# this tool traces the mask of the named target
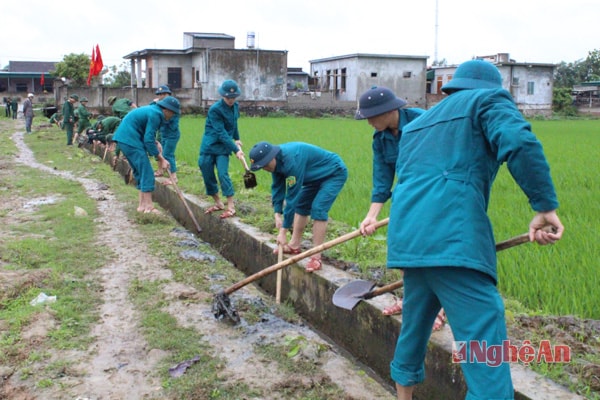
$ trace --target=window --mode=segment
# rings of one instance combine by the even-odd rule
[[[533,95],[534,93],[534,82],[528,82],[527,85],[527,94],[529,95]]]
[[[347,74],[347,70],[346,68],[342,68],[341,71],[341,85],[340,89],[343,91],[346,91],[347,87],[346,88],[347,83],[346,80]]]
[[[16,83],[16,91],[19,92],[26,92],[28,91],[26,83]]]
[[[371,72],[370,76],[373,78],[376,78],[378,74],[375,72]]]
[[[517,77],[513,77],[512,80],[512,86],[518,87],[519,85],[519,78]]]
[[[403,74],[403,78],[411,78],[412,74],[412,72],[410,71],[404,71]]]

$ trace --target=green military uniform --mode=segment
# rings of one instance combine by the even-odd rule
[[[120,98],[122,99],[117,99],[113,102],[112,107],[112,109],[113,115],[122,119],[133,109],[132,104],[134,103],[130,100],[125,98]]]
[[[61,128],[62,130],[62,114],[60,113],[55,113],[50,116],[49,121],[50,123],[55,124]]]
[[[67,141],[67,145],[72,145],[74,124],[75,122],[75,118],[74,105],[70,100],[72,99],[78,102],[78,95],[73,94],[64,102],[62,110],[63,118],[63,127],[66,131]]]
[[[16,97],[13,97],[11,101],[12,117],[13,119],[17,119],[18,109],[18,101]]]
[[[79,135],[80,134],[88,129],[92,127],[90,120],[92,114],[87,107],[88,98],[82,97],[80,104],[76,111],[78,118],[78,127],[77,131]]]
[[[94,140],[98,140],[105,144],[112,140],[112,136],[118,127],[122,119],[112,116],[100,119],[94,124],[92,128],[94,132],[89,135],[89,139],[92,141]]]

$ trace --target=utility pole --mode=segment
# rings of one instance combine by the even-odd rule
[[[438,1],[440,0],[436,0],[435,13],[435,36],[434,57],[434,65],[437,65],[438,61]]]

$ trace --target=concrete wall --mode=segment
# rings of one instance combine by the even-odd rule
[[[232,79],[236,81],[242,90],[239,101],[284,101],[286,96],[287,66],[287,51],[266,51],[258,49],[232,50],[219,49],[209,51],[206,69],[208,70],[208,80],[202,83],[206,100],[219,100],[218,88],[225,79]]]

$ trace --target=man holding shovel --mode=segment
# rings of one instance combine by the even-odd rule
[[[422,114],[425,110],[418,108],[405,108],[407,102],[395,96],[389,88],[374,86],[361,95],[358,108],[354,119],[360,120],[367,119],[368,123],[374,128],[372,147],[373,153],[373,184],[370,209],[360,225],[362,235],[370,235],[374,233],[374,225],[377,221],[378,216],[385,203],[391,196],[392,187],[395,179],[395,168],[399,150],[398,146],[404,126]],[[384,308],[383,315],[389,315],[399,314],[402,309],[402,301],[398,300],[391,306]],[[433,324],[433,330],[438,330],[444,325],[445,315],[442,309]]]
[[[150,105],[134,109],[126,115],[114,134],[113,138],[127,159],[133,172],[139,194],[138,212],[161,214],[153,205],[152,194],[155,188],[154,170],[147,156],[155,157],[159,168],[169,169],[169,162],[164,158],[157,145],[155,133],[174,116],[180,113],[180,102],[174,97],[168,96],[154,105]]]
[[[234,201],[234,188],[229,173],[229,158],[232,153],[241,161],[244,156],[238,127],[239,109],[237,99],[241,94],[241,90],[236,82],[232,80],[225,80],[218,89],[222,99],[212,105],[209,109],[205,124],[205,129],[199,152],[198,165],[204,181],[207,195],[213,197],[214,205],[205,210],[205,214],[225,210],[225,205],[219,195],[219,184],[223,195],[227,200],[227,209],[218,216],[222,219],[233,217],[236,213]]]
[[[530,126],[517,108],[509,92],[503,89],[501,74],[493,64],[480,60],[471,60],[460,65],[451,81],[441,88],[449,96],[403,128],[396,168],[397,183],[393,191],[388,232],[387,267],[403,269],[405,290],[403,302],[402,327],[391,366],[391,377],[396,382],[397,399],[411,400],[414,386],[425,379],[424,361],[433,322],[442,306],[446,312],[455,341],[465,343],[468,356],[472,345],[502,346],[507,338],[503,301],[497,289],[496,252],[493,233],[487,211],[492,184],[502,163],[506,163],[512,175],[525,194],[536,213],[529,225],[529,239],[543,245],[553,243],[561,238],[564,228],[556,213],[558,203],[549,168],[540,143],[533,134]],[[467,399],[514,399],[509,363],[492,366],[484,360],[469,360],[460,363],[468,389]],[[550,224],[556,232],[541,230]]]
[[[275,225],[280,230],[276,240],[286,254],[299,254],[302,236],[310,215],[313,221],[313,246],[321,245],[325,239],[329,211],[347,179],[348,173],[345,164],[337,154],[307,143],[293,142],[282,144],[278,146],[267,142],[258,142],[250,151],[251,171],[262,169],[272,174],[272,202],[275,213]],[[305,270],[311,272],[321,269],[321,253],[311,256]],[[292,239],[287,243],[287,232],[292,228]]]
[[[181,135],[179,124],[179,116],[177,114],[169,120],[167,124],[161,126],[160,133],[160,141],[163,151],[163,156],[169,161],[170,169],[169,178],[162,183],[166,185],[177,184],[177,178],[176,174],[177,168],[175,156],[176,148]],[[156,104],[161,100],[168,96],[172,95],[170,88],[166,85],[160,85],[155,92],[157,98],[150,104]],[[160,168],[158,168],[155,173],[155,177],[159,177],[163,176],[165,171]]]

